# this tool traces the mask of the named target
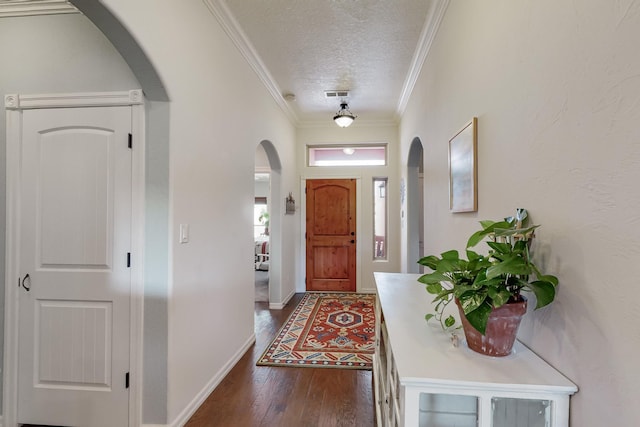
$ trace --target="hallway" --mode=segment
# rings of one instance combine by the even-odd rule
[[[331,426],[370,427],[375,425],[371,371],[321,368],[283,368],[256,366],[255,362],[304,295],[297,293],[283,310],[269,310],[267,303],[255,302],[256,343],[243,357],[191,418],[185,427],[248,427],[261,426],[287,427],[308,426],[327,427]]]

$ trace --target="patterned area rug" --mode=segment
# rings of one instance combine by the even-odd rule
[[[372,361],[375,344],[375,294],[334,293],[306,293],[276,337],[258,361],[256,365],[276,366],[326,367],[360,369],[372,369]]]

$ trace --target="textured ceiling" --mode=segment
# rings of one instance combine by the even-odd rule
[[[292,92],[296,100],[287,102],[297,120],[303,122],[326,121],[339,109],[340,99],[326,99],[324,90],[350,90],[348,101],[351,111],[362,120],[394,120],[406,81],[426,23],[433,0],[218,0],[224,3],[264,65],[281,95]]]

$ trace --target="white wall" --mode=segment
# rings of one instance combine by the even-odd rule
[[[91,22],[81,15],[59,15],[16,18],[0,18],[0,95],[13,94],[113,91],[119,91],[138,88],[139,84],[127,65],[105,37],[95,28]],[[5,179],[0,186],[0,230],[0,276],[4,281],[5,191]],[[0,176],[5,177],[6,130],[5,114],[0,114]],[[0,289],[0,367],[2,360],[2,337],[4,330],[4,285]],[[0,387],[0,409],[2,400],[2,391]]]
[[[253,241],[251,228],[254,194],[254,166],[256,145],[266,139],[277,148],[282,164],[294,166],[294,129],[254,73],[231,43],[203,2],[103,0],[136,38],[161,76],[171,100],[169,140],[170,148],[170,297],[168,309],[168,422],[173,423],[184,419],[230,361],[253,337]],[[294,172],[283,167],[281,177],[282,189],[295,191]],[[180,245],[175,238],[179,224],[190,224],[190,243]],[[283,220],[283,242],[299,225]],[[293,277],[289,271],[282,271],[283,282]]]
[[[534,245],[535,255],[545,269],[561,279],[555,303],[529,315],[522,326],[519,338],[578,385],[580,390],[571,400],[571,425],[576,427],[635,426],[640,418],[640,373],[636,361],[640,346],[640,315],[635,298],[640,272],[640,194],[636,186],[640,179],[640,77],[640,57],[637,50],[640,37],[640,4],[632,1],[617,2],[587,1],[574,2],[477,0],[461,2],[452,0],[401,123],[402,158],[406,162],[409,145],[415,136],[425,144],[425,253],[437,253],[450,248],[461,249],[480,219],[497,219],[513,213],[516,207],[528,208],[533,221],[542,225]],[[479,117],[479,212],[470,214],[448,213],[447,140],[473,116]]]
[[[168,342],[169,242],[169,128],[170,106],[169,102],[147,101],[146,106],[147,111],[146,120],[147,124],[145,166],[146,179],[145,228],[145,246],[144,251],[145,259],[143,355],[143,384],[142,419],[147,423],[165,423],[167,416],[167,354]]]
[[[393,208],[400,204],[398,172],[398,127],[393,124],[382,124],[378,125],[357,121],[348,128],[340,128],[327,117],[327,126],[308,126],[299,128],[297,132],[297,160],[301,173],[301,181],[297,187],[302,188],[303,180],[317,178],[359,178],[359,204],[357,208],[357,250],[359,267],[357,289],[361,292],[371,292],[375,290],[373,272],[378,271],[394,272],[399,271],[400,261],[399,245],[400,241],[399,211]],[[375,144],[384,143],[388,144],[387,153],[387,166],[363,167],[307,167],[306,150],[308,145],[343,144]],[[388,260],[373,260],[374,227],[373,222],[373,185],[372,181],[374,177],[388,177],[386,200],[389,205],[388,228]],[[301,258],[299,266],[298,292],[304,292],[305,259]],[[301,226],[304,227],[304,198],[301,198]],[[300,241],[300,253],[305,251],[305,241]]]

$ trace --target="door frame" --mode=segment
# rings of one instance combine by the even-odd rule
[[[424,158],[425,148],[420,139],[417,137],[412,140],[408,156],[406,170],[407,176],[405,192],[406,206],[405,217],[406,215],[406,252],[405,267],[404,271],[408,273],[420,273],[424,268],[415,261],[421,258],[420,249],[420,241],[424,244],[424,172],[420,172],[421,166],[424,170]]]
[[[18,361],[18,288],[14,285],[18,279],[19,270],[20,226],[20,176],[23,110],[29,109],[128,106],[132,109],[132,134],[134,143],[132,149],[132,252],[131,275],[130,316],[130,364],[129,427],[139,426],[142,421],[142,349],[143,327],[144,258],[145,144],[145,110],[142,90],[136,89],[130,91],[23,95],[19,94],[5,95],[6,123],[6,223],[5,308],[3,383],[3,427],[17,427]]]
[[[306,181],[318,179],[354,179],[356,182],[356,292],[362,292],[362,246],[360,243],[360,237],[362,233],[362,223],[361,219],[362,213],[362,176],[358,175],[341,175],[329,176],[325,175],[313,176],[301,176],[301,201],[300,205],[301,217],[300,219],[301,223],[301,245],[302,253],[306,253]],[[301,257],[301,285],[297,287],[297,292],[306,292],[306,255]]]

